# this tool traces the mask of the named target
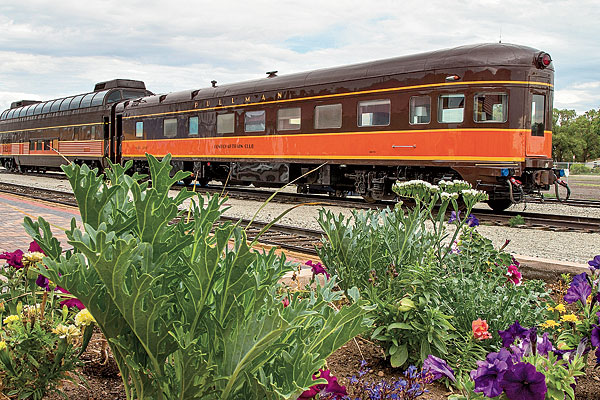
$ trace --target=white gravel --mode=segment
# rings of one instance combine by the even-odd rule
[[[492,241],[496,247],[503,245],[506,239],[510,239],[510,244],[505,249],[515,255],[573,262],[584,264],[600,252],[600,233],[582,233],[554,232],[520,228],[516,228],[492,226],[478,226],[478,231]],[[317,221],[318,211],[321,207],[311,206],[301,206],[293,210],[281,219],[279,223],[288,225],[319,229]],[[553,212],[557,214],[569,214],[600,218],[600,209],[588,209],[580,207],[573,207],[557,204],[528,204],[525,211],[530,212]],[[229,209],[223,213],[227,216],[250,219],[261,206],[262,202],[228,199],[225,204]],[[71,192],[68,181],[44,177],[30,177],[26,178],[30,185],[37,187]],[[290,205],[278,203],[271,203],[259,213],[257,220],[262,221],[270,221],[288,209]],[[10,174],[0,170],[0,182],[20,184],[24,184],[25,179],[23,175]],[[339,207],[325,207],[335,213],[342,213],[347,216],[351,216],[351,210]],[[510,207],[514,211],[523,211],[523,204]],[[484,204],[477,207],[486,207]]]

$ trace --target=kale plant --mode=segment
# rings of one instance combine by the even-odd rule
[[[71,164],[63,168],[72,186],[81,214],[83,229],[78,229],[74,218],[66,234],[72,249],[63,253],[60,243],[53,237],[48,223],[40,217],[37,223],[26,217],[25,227],[46,253],[47,277],[72,293],[87,306],[108,340],[120,370],[128,399],[293,399],[313,384],[312,374],[324,365],[325,358],[353,337],[366,329],[370,310],[358,296],[357,288],[349,288],[346,293],[353,303],[337,311],[328,304],[341,298],[342,293],[334,291],[335,278],[318,287],[303,300],[293,299],[285,309],[276,292],[275,283],[289,270],[284,257],[252,250],[247,243],[245,231],[236,224],[219,222],[224,199],[215,196],[206,198],[183,189],[174,197],[169,197],[169,187],[190,174],[179,171],[170,177],[170,154],[160,161],[148,155],[152,187],[138,175],[128,176],[125,172],[131,165],[113,165],[106,171],[107,179],[85,166]],[[190,201],[191,219],[185,211],[179,223],[172,222],[180,213],[180,208],[186,200]]]

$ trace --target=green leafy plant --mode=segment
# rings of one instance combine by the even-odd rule
[[[509,219],[509,223],[508,221],[510,227],[514,227],[522,225],[525,225],[525,220],[521,215],[517,214]]]
[[[120,370],[128,399],[238,399],[245,398],[292,399],[319,381],[312,381],[312,374],[324,365],[325,358],[351,338],[367,329],[369,309],[353,287],[345,291],[352,304],[337,311],[328,304],[340,300],[343,294],[334,290],[335,278],[325,282],[303,299],[292,297],[288,306],[284,307],[274,285],[290,268],[284,257],[252,250],[247,243],[245,232],[236,224],[218,222],[224,201],[216,196],[206,198],[183,189],[174,197],[169,197],[169,187],[189,174],[179,171],[170,177],[170,155],[160,161],[148,155],[152,187],[138,175],[130,176],[124,173],[132,164],[112,165],[106,172],[109,184],[95,170],[71,164],[63,168],[71,184],[81,212],[83,230],[78,229],[74,220],[66,234],[72,249],[63,254],[46,221],[25,219],[26,228],[48,255],[44,260],[48,268],[46,276],[71,292],[87,306],[108,340]],[[184,201],[190,201],[190,207],[179,223],[172,223]]]

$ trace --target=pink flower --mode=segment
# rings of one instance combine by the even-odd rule
[[[324,274],[328,280],[330,277],[330,275],[325,268],[320,262],[314,263],[310,260],[304,264],[310,266],[312,271],[313,275]]]
[[[330,374],[330,370],[326,370],[320,369],[318,373],[313,376],[313,380],[320,378],[327,380],[327,384],[318,384],[311,387],[306,391],[301,394],[298,398],[298,400],[305,399],[313,399],[316,395],[321,393],[333,395],[332,399],[337,399],[347,395],[346,387],[338,384],[336,377]]]
[[[29,252],[37,252],[41,253],[45,255],[45,253],[36,241],[32,241],[30,244],[29,248]]]
[[[508,280],[513,282],[516,286],[520,286],[522,282],[522,276],[520,272],[518,271],[518,267],[515,265],[509,265],[508,268],[507,272]]]
[[[17,269],[23,268],[24,266],[22,263],[23,254],[25,254],[19,249],[15,250],[17,251],[11,252],[5,252],[1,254],[0,255],[0,259],[5,259],[7,262],[7,264]]]
[[[284,308],[288,306],[289,306],[290,302],[288,298],[286,297],[285,296],[282,300],[282,301]]]

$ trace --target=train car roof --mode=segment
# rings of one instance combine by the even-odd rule
[[[488,66],[512,66],[535,67],[536,58],[540,51],[530,47],[511,44],[497,43],[467,45],[454,48],[434,51],[338,67],[327,68],[293,74],[270,77],[237,83],[220,85],[196,90],[179,91],[160,96],[159,103],[165,104],[186,101],[220,97],[228,97],[247,94],[259,91],[272,91],[373,77],[443,69]],[[553,70],[552,64],[547,68]],[[154,102],[148,100],[147,104]]]

